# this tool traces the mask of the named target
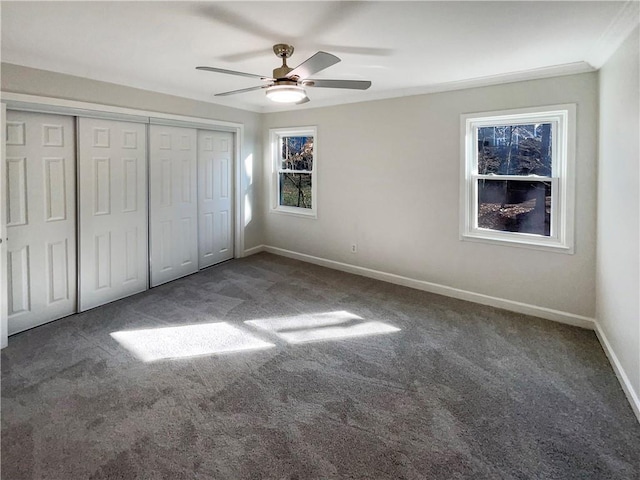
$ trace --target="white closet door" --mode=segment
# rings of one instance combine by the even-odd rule
[[[148,286],[146,158],[146,126],[142,124],[100,119],[79,118],[79,129],[80,271],[80,310],[84,310],[146,290]]]
[[[150,214],[151,286],[155,286],[181,277],[196,272],[198,268],[197,181],[197,131],[193,129],[155,125],[150,125],[150,166],[149,170],[150,188]]]
[[[233,258],[233,223],[232,201],[233,134],[229,132],[219,132],[198,130],[198,187],[199,227],[199,268],[204,268],[229,259]]]
[[[24,112],[8,111],[6,127],[7,224],[8,246],[7,284],[8,292],[8,332],[12,334],[76,312],[76,283],[75,146],[74,121],[73,117]]]

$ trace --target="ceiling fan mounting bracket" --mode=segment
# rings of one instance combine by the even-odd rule
[[[282,66],[273,70],[273,78],[280,80],[281,79],[285,79],[289,73],[293,70],[287,65],[286,60],[288,58],[293,54],[294,48],[293,46],[285,44],[277,44],[272,47],[275,55],[282,59]]]

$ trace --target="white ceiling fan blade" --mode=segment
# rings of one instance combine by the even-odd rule
[[[246,77],[253,78],[258,78],[262,80],[273,80],[271,77],[254,74],[222,69],[214,67],[203,66],[199,66],[195,68],[198,70],[214,72]]]
[[[340,59],[334,55],[325,52],[319,51],[299,65],[286,75],[287,79],[296,76],[301,79],[305,79],[312,75],[321,71],[341,61]]]
[[[271,85],[261,85],[259,86],[251,87],[237,90],[224,92],[215,94],[215,96],[226,96],[241,93],[257,90],[267,88]]]
[[[335,80],[313,79],[306,79],[303,83],[304,86],[314,87],[329,88],[337,88],[348,89],[365,90],[369,88],[373,84],[369,81],[353,80]]]

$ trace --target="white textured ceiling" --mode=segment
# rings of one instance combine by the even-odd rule
[[[373,86],[367,91],[308,88],[309,104],[290,107],[295,109],[389,97],[515,79],[597,69],[628,32],[638,13],[637,2],[542,2],[218,2],[2,2],[2,61],[258,111],[282,110],[264,97],[264,90],[226,97],[213,97],[214,93],[260,85],[260,80],[194,70],[199,64],[269,76],[280,63],[271,50],[273,43],[292,43],[296,49],[289,63],[292,68],[320,49],[339,56],[343,61],[314,76],[318,78],[372,80]]]

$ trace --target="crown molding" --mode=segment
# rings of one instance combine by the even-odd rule
[[[637,0],[628,0],[623,5],[620,10],[591,49],[586,61],[592,65],[597,69],[601,68],[615,52],[631,33],[640,23],[640,2]]]
[[[314,108],[319,108],[372,101],[443,92],[511,83],[592,72],[597,69],[587,62],[575,62],[566,64],[520,71],[436,84],[424,86],[378,92],[360,92],[357,97],[344,97],[334,100],[330,99],[317,101],[293,108],[289,106],[268,106],[261,109],[261,113],[273,113]]]

